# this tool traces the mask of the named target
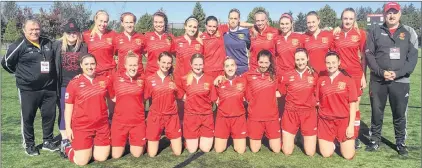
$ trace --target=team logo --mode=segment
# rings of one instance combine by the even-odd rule
[[[242,91],[244,87],[243,83],[237,83],[236,86],[237,90]]]
[[[308,83],[312,84],[313,82],[314,84],[314,77],[309,76],[308,79]]]
[[[99,81],[99,86],[103,88],[105,88],[106,84],[105,85],[105,81]]]
[[[141,39],[135,39],[135,43],[138,45],[141,45],[142,43]]]
[[[179,47],[183,47],[183,43],[179,43]]]
[[[85,87],[86,86],[84,82],[80,82],[79,85],[79,87]]]
[[[357,35],[353,35],[352,37],[351,35],[351,39],[353,42],[357,42],[359,39],[359,37]]]
[[[346,83],[344,82],[339,82],[338,85],[338,89],[340,90],[344,90],[346,86]]]
[[[143,80],[137,80],[137,85],[141,87],[142,87],[143,83]]]
[[[208,83],[204,83],[204,88],[205,90],[209,90],[210,88],[210,84]]]
[[[199,45],[201,44],[195,44],[195,50],[199,51],[201,46]]]
[[[277,40],[277,44],[280,44],[281,42],[281,40]]]
[[[171,89],[175,89],[176,87],[175,83],[173,82],[169,82],[169,88]]]
[[[295,81],[294,76],[290,76],[290,77],[289,81],[294,81],[294,79]]]
[[[253,75],[252,78],[252,79],[256,80],[254,79],[257,79],[257,76]]]
[[[119,80],[120,82],[124,82],[124,80],[121,76]]]
[[[322,81],[321,84],[321,86],[325,86],[325,81]]]
[[[297,39],[292,39],[292,45],[295,46],[299,45],[299,40]]]
[[[310,41],[309,37],[306,37],[305,40],[305,42],[309,42]]]
[[[268,33],[266,37],[267,37],[267,40],[272,40],[273,38],[273,34],[272,33]]]
[[[238,38],[242,40],[246,37],[245,36],[244,34],[237,34]]]
[[[156,37],[152,36],[151,35],[150,40],[155,40],[155,38]]]
[[[94,41],[94,36],[90,36],[90,41]]]
[[[108,44],[112,44],[112,38],[106,38],[106,40]]]
[[[404,34],[403,32],[399,34],[399,38],[402,40],[406,39],[405,38],[405,32]]]
[[[326,37],[322,37],[322,43],[327,44],[328,42],[328,38]]]

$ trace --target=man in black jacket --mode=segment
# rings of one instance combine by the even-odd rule
[[[370,135],[371,142],[366,148],[367,151],[374,151],[378,149],[381,138],[381,133],[385,106],[388,96],[392,111],[397,150],[400,155],[407,156],[408,152],[405,145],[407,118],[407,109],[409,94],[410,75],[413,71],[417,63],[418,55],[417,47],[418,47],[417,35],[413,28],[400,23],[401,12],[400,5],[394,2],[389,2],[384,7],[384,13],[385,23],[380,26],[376,26],[372,31],[368,33],[366,49],[366,57],[368,65],[371,70],[370,77],[370,98],[372,111]]]
[[[40,36],[40,25],[38,21],[33,19],[25,20],[23,27],[24,37],[18,40],[9,47],[7,52],[1,62],[3,68],[10,73],[14,73],[16,78],[16,84],[18,88],[21,107],[21,123],[23,126],[23,144],[26,149],[26,153],[31,156],[39,155],[39,150],[35,147],[34,136],[34,120],[38,107],[41,111],[43,134],[43,141],[42,150],[56,151],[60,148],[53,141],[53,130],[56,113],[56,75],[54,63],[54,52],[52,48],[52,42],[48,39]]]

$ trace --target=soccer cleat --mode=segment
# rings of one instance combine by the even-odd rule
[[[404,156],[408,156],[408,151],[406,145],[403,143],[399,143],[401,144],[397,144],[397,150],[399,155]]]
[[[361,148],[361,144],[359,139],[355,139],[355,149],[360,149]]]
[[[45,141],[43,144],[42,149],[45,150],[53,152],[56,151],[60,150],[60,149],[59,145],[58,145],[51,141]]]
[[[25,151],[27,155],[32,156],[36,156],[40,154],[39,151],[39,149],[34,146],[28,146],[30,147],[26,147]]]
[[[369,152],[377,151],[379,148],[379,144],[377,142],[373,141],[371,142],[369,142],[371,143],[367,145],[365,150]]]

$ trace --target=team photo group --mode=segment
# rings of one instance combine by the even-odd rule
[[[61,156],[78,165],[87,165],[91,160],[102,161],[121,158],[127,149],[134,157],[157,156],[161,140],[164,136],[171,142],[170,147],[174,155],[178,156],[185,152],[225,152],[229,144],[239,155],[248,151],[259,154],[265,136],[272,152],[291,156],[294,150],[297,135],[303,136],[303,152],[310,157],[317,153],[323,157],[332,157],[337,147],[343,159],[352,160],[355,156],[355,151],[363,146],[359,140],[360,116],[359,104],[363,94],[370,94],[371,117],[369,143],[364,146],[366,152],[378,151],[380,145],[384,113],[388,97],[393,117],[395,144],[399,155],[407,157],[408,151],[405,144],[410,83],[410,77],[418,61],[418,38],[414,29],[401,23],[401,6],[396,2],[387,2],[383,8],[383,25],[376,25],[368,31],[358,26],[354,8],[345,8],[341,14],[341,24],[331,30],[319,27],[320,17],[316,11],[309,11],[306,15],[307,31],[294,33],[294,20],[290,13],[283,13],[278,19],[280,29],[270,26],[267,11],[257,10],[254,14],[254,23],[240,21],[241,12],[234,8],[228,11],[228,23],[222,23],[214,16],[205,17],[205,31],[199,31],[200,21],[191,15],[184,21],[184,34],[177,37],[169,32],[168,14],[159,11],[152,15],[154,32],[135,32],[136,16],[130,12],[124,12],[119,19],[123,31],[119,33],[107,29],[109,22],[109,15],[105,9],[94,13],[92,29],[83,31],[73,17],[64,24],[62,38],[55,40],[46,38],[41,34],[40,20],[29,18],[22,25],[23,37],[10,45],[1,61],[2,68],[15,75],[21,107],[23,143],[26,154],[33,156],[40,155],[35,143],[34,122],[37,110],[41,109],[43,141],[41,150],[60,151]],[[55,142],[53,132],[58,123],[62,142]],[[362,92],[368,86],[369,93]]]

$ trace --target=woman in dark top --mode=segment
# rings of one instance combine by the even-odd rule
[[[66,88],[70,80],[74,78],[74,77],[82,72],[78,63],[78,56],[81,54],[87,53],[87,46],[83,42],[82,34],[77,24],[72,17],[64,27],[64,32],[62,38],[53,44],[53,48],[55,52],[55,60],[58,83],[57,87],[58,99],[58,104],[60,113],[58,121],[59,128],[62,138],[61,147],[61,151],[64,157],[66,157],[64,154],[64,147],[70,144],[68,139],[66,135],[65,127],[64,110]]]

